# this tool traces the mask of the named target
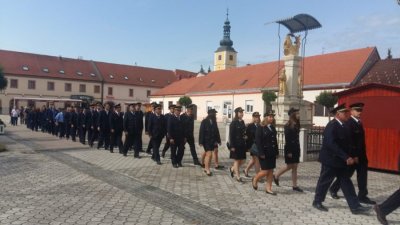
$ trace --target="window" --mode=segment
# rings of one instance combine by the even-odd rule
[[[112,87],[108,87],[108,95],[111,96],[113,95],[113,88]]]
[[[218,55],[218,60],[221,60],[222,58],[222,56],[220,55]]]
[[[134,95],[134,89],[129,89],[129,97],[133,97]]]
[[[90,73],[90,76],[95,77],[97,75],[94,73]]]
[[[211,88],[214,84],[215,83],[210,83],[207,88]]]
[[[110,79],[114,79],[114,76],[113,75],[109,75]]]
[[[314,116],[328,116],[329,113],[327,109],[322,105],[321,105],[316,102],[314,102]]]
[[[233,55],[229,55],[229,60],[233,61]]]
[[[47,68],[43,68],[42,71],[48,73],[49,71],[49,69]]]
[[[11,79],[10,82],[10,88],[18,88],[18,80],[16,79]]]
[[[29,67],[28,66],[24,66],[21,68],[25,71],[28,71],[29,69]]]
[[[247,80],[243,80],[240,85],[242,86],[247,83],[248,80],[246,79]]]
[[[65,71],[63,70],[59,70],[60,75],[61,74],[65,74]]]
[[[253,112],[253,108],[254,102],[253,100],[246,100],[245,103],[245,112],[247,113],[251,113]]]
[[[28,80],[28,89],[35,89],[36,87],[36,81],[32,80]]]
[[[94,93],[100,93],[100,85],[94,85]]]
[[[86,85],[84,84],[80,84],[79,87],[79,92],[84,92],[82,93],[86,92]]]
[[[140,76],[139,81],[143,82],[143,77],[142,79]]]
[[[77,75],[82,76],[84,74],[82,72],[78,71],[77,72],[76,71]]]
[[[128,77],[126,76],[123,77],[125,78],[123,79],[128,80]]]
[[[70,83],[65,83],[65,92],[71,92],[72,90],[72,84]]]
[[[230,116],[232,113],[232,105],[231,101],[227,101],[223,103],[223,115],[228,115],[230,118]]]
[[[151,94],[151,90],[147,90],[147,96],[148,98]]]
[[[55,87],[55,86],[54,82],[47,82],[47,90],[50,91],[54,91]]]
[[[206,112],[209,112],[207,111],[213,108],[212,105],[212,101],[206,101]]]
[[[155,83],[155,80],[153,79],[150,81],[153,83]]]
[[[168,107],[172,105],[173,103],[173,101],[168,101]]]

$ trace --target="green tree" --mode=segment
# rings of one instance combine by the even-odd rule
[[[188,96],[185,96],[181,97],[178,101],[178,102],[181,106],[185,106],[186,107],[191,104],[192,104],[192,101],[190,97]]]
[[[8,82],[6,78],[5,79],[3,69],[0,65],[0,91],[5,89],[7,86]]]
[[[330,91],[323,91],[317,96],[316,97],[316,102],[319,104],[324,106],[330,111],[334,106],[337,102],[338,101],[338,97],[333,95],[334,94]],[[329,121],[330,119],[330,113],[329,115]]]
[[[264,91],[262,95],[262,98],[266,106],[266,109],[267,111],[272,108],[271,102],[275,101],[277,97],[277,96],[274,91],[273,91],[267,90],[269,91]]]

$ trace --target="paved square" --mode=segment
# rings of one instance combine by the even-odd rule
[[[290,172],[281,177],[281,186],[272,188],[279,194],[275,196],[266,195],[263,191],[263,184],[259,184],[259,192],[252,189],[250,179],[245,179],[245,184],[240,184],[230,177],[227,170],[215,170],[212,177],[205,176],[201,168],[193,165],[189,151],[185,149],[184,168],[173,169],[169,160],[169,154],[162,160],[163,166],[156,165],[147,154],[141,159],[134,159],[132,154],[124,157],[117,153],[111,154],[107,151],[91,149],[78,143],[59,139],[50,135],[31,131],[22,126],[8,127],[6,135],[0,136],[0,143],[6,144],[9,151],[0,153],[0,186],[2,190],[0,194],[0,224],[158,224],[372,224],[378,224],[374,211],[368,216],[352,215],[344,199],[334,200],[328,197],[325,204],[330,210],[326,213],[315,210],[311,204],[320,169],[317,162],[302,163],[299,167],[299,184],[306,192],[301,194],[291,191]],[[369,196],[374,200],[381,202],[400,186],[400,176],[369,171]],[[231,164],[227,150],[220,150],[220,160],[225,167]],[[400,224],[400,211],[395,211],[387,217],[390,223]],[[284,164],[281,158],[278,162],[278,168]],[[224,127],[220,127],[222,137]],[[148,140],[144,138],[145,146]],[[197,148],[199,156],[201,150]]]

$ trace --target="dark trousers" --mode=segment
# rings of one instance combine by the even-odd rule
[[[171,161],[173,165],[177,164],[181,164],[182,162],[183,157],[184,153],[184,144],[183,140],[173,140],[175,141],[174,144],[171,144]]]
[[[77,128],[78,127],[74,126],[72,127],[71,128],[70,133],[72,141],[76,141]]]
[[[131,146],[134,144],[136,136],[133,132],[128,132],[128,133],[125,138],[124,149],[123,154],[126,155]],[[134,156],[139,156],[139,150],[135,148],[134,149]]]
[[[170,148],[170,142],[169,138],[166,138],[166,143],[164,145],[162,152],[166,153],[165,152]]]
[[[89,145],[92,146],[93,146],[94,141],[98,138],[98,132],[96,128],[90,129],[91,131],[91,133],[89,141]]]
[[[110,151],[113,151],[115,145],[118,146],[119,152],[119,153],[123,153],[122,135],[122,131],[118,131],[120,132],[113,132],[112,131],[111,136]]]
[[[140,131],[139,132],[139,133],[135,135],[134,148],[136,152],[136,148],[138,151],[142,151],[142,133],[144,132]]]
[[[150,139],[146,152],[150,152],[153,147],[153,143],[152,143],[151,139]]]
[[[71,134],[71,124],[67,123],[66,126],[65,131],[65,135],[68,140]]]
[[[367,197],[368,193],[367,187],[367,183],[368,177],[367,178],[368,170],[368,164],[366,163],[362,163],[354,165],[348,168],[348,177],[352,177],[355,171],[357,171],[357,182],[359,191],[358,194],[358,198],[361,199]],[[333,183],[330,189],[331,192],[336,193],[338,192],[340,188],[340,184],[338,179],[336,179]]]
[[[106,150],[107,149],[108,149],[110,145],[110,132],[111,134],[110,130],[104,129],[105,130],[100,130],[99,135],[99,139],[97,148],[99,148],[103,146],[103,143]]]
[[[86,142],[86,127],[81,127],[83,126],[79,127],[79,133],[78,131],[79,135],[79,139],[80,143],[85,144]]]
[[[354,186],[348,174],[347,168],[336,168],[321,164],[321,171],[319,179],[317,184],[314,202],[322,203],[325,199],[327,192],[335,177],[340,180],[340,186],[343,192],[347,202],[350,208],[354,209],[360,206],[355,190]]]
[[[160,151],[159,153],[161,143],[163,138],[162,137],[160,138],[154,138],[152,137],[150,142],[152,146],[153,151],[152,156],[152,160],[153,158],[156,162],[160,162]]]
[[[198,162],[198,157],[196,151],[195,145],[195,141],[193,136],[190,136],[186,138],[187,143],[189,144],[190,150],[193,160],[193,162]]]
[[[400,189],[399,189],[396,191],[390,196],[384,202],[379,205],[379,207],[381,211],[385,216],[389,214],[395,210],[400,207]]]
[[[66,131],[65,126],[66,125],[62,122],[58,122],[58,127],[57,125],[58,129],[59,137],[62,138],[65,136],[65,129]]]

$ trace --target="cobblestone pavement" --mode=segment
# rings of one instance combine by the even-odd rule
[[[88,224],[236,224],[378,224],[373,210],[369,216],[352,215],[344,199],[334,200],[328,197],[325,204],[330,210],[326,213],[315,210],[311,204],[320,169],[317,162],[302,163],[299,168],[299,185],[307,192],[300,194],[293,192],[290,186],[291,182],[289,172],[281,177],[281,186],[272,188],[279,194],[275,196],[266,195],[263,191],[263,183],[259,184],[259,191],[253,191],[249,177],[243,185],[230,178],[227,170],[214,170],[214,176],[210,177],[204,175],[201,168],[193,166],[189,150],[185,151],[184,168],[175,169],[171,166],[168,153],[161,166],[155,164],[148,155],[142,153],[143,159],[134,159],[132,154],[123,157],[117,153],[112,154],[103,150],[91,149],[78,143],[59,139],[39,132],[32,132],[21,126],[15,127],[8,126],[6,135],[0,135],[0,143],[6,144],[9,151],[0,153],[0,224]],[[370,197],[380,203],[400,186],[400,176],[369,171],[369,187]],[[227,167],[231,164],[226,150],[220,150],[220,162]],[[400,212],[396,211],[387,217],[391,224],[400,224]],[[278,160],[278,167],[283,166],[283,160]]]

